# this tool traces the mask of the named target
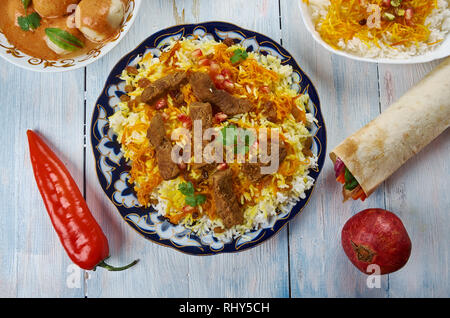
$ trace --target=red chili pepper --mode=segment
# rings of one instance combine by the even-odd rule
[[[124,270],[136,264],[137,260],[126,266],[117,268],[106,264],[105,259],[109,258],[109,247],[107,239],[102,230],[91,213],[78,187],[65,166],[56,155],[35,132],[28,129],[27,133],[30,151],[31,162],[37,184],[53,226],[57,233],[63,246],[71,260],[81,268],[87,270],[95,270],[98,265],[110,271],[119,271]]]

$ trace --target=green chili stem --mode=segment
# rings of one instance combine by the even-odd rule
[[[122,267],[114,267],[110,265],[107,264],[104,260],[100,262],[97,266],[107,269],[109,271],[122,271],[127,269],[135,265],[139,262],[139,259],[138,259],[127,265]]]

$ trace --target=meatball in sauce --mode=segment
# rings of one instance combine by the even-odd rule
[[[98,47],[100,42],[106,42],[119,32],[123,22],[128,0],[34,0],[29,3],[28,7],[24,9],[24,2],[20,0],[0,0],[0,30],[5,36],[10,44],[22,52],[38,59],[47,60],[71,59],[84,54]],[[34,23],[28,25],[27,20],[32,17]]]

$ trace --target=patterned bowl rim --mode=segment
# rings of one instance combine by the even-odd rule
[[[73,59],[66,59],[62,58],[54,61],[45,60],[34,57],[15,48],[15,46],[7,47],[0,44],[0,48],[6,49],[6,52],[0,49],[0,57],[6,61],[16,66],[29,71],[44,73],[53,73],[70,71],[82,68],[100,59],[107,54],[121,42],[133,25],[138,15],[143,0],[130,0],[130,6],[133,2],[133,7],[131,17],[129,17],[127,21],[124,21],[120,32],[113,40],[100,44],[90,52],[80,56],[85,60],[77,61]],[[9,41],[3,33],[3,35],[7,43],[12,46]],[[22,58],[27,58],[28,64],[26,64]],[[12,49],[16,54],[8,53]],[[59,65],[53,65],[59,62],[63,64]],[[14,56],[20,53],[22,56]]]
[[[141,42],[138,46],[125,55],[114,65],[98,98],[93,111],[91,121],[91,148],[96,164],[96,175],[99,183],[109,200],[115,207],[123,220],[131,226],[131,228],[146,239],[159,245],[168,247],[189,255],[201,256],[214,255],[224,253],[232,253],[241,252],[253,248],[274,237],[296,216],[300,214],[309,202],[313,193],[324,164],[327,144],[326,127],[320,107],[320,98],[311,80],[288,51],[275,41],[269,37],[260,33],[246,29],[231,23],[222,21],[208,21],[208,22],[185,24],[179,24],[168,27],[154,33]],[[245,246],[237,248],[233,247],[233,243],[237,240],[235,239],[229,243],[224,244],[224,248],[217,250],[210,249],[206,251],[191,248],[191,246],[180,246],[168,239],[160,238],[157,233],[151,233],[140,230],[138,226],[125,217],[133,213],[122,211],[123,209],[127,210],[128,208],[116,205],[101,181],[99,175],[100,171],[99,164],[99,152],[97,148],[99,141],[95,135],[96,121],[97,123],[99,112],[99,107],[106,104],[103,100],[108,100],[106,93],[113,80],[117,80],[118,76],[127,65],[138,56],[141,54],[136,52],[141,49],[156,48],[158,40],[166,36],[177,34],[184,29],[191,29],[194,31],[198,28],[208,29],[208,27],[218,30],[222,26],[229,28],[233,28],[233,31],[240,33],[245,39],[259,37],[265,41],[257,41],[258,43],[267,42],[274,46],[280,53],[289,58],[286,62],[289,61],[295,71],[299,71],[302,79],[299,83],[306,81],[307,83],[306,87],[300,86],[303,92],[307,90],[311,100],[315,100],[313,104],[315,112],[315,117],[318,122],[316,131],[312,139],[318,143],[319,150],[316,170],[310,170],[310,175],[314,174],[314,182],[312,186],[309,190],[305,191],[306,197],[296,202],[286,217],[277,220],[273,226],[269,228],[264,228],[256,238],[244,244]],[[183,36],[190,35],[193,33],[183,33]],[[144,46],[148,43],[152,43],[152,46]],[[140,215],[141,218],[147,215]],[[252,34],[248,37],[246,34]]]

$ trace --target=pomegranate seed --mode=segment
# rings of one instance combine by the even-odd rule
[[[155,107],[158,110],[160,110],[166,107],[167,107],[168,103],[167,105],[167,100],[163,98],[160,99],[156,102]]]
[[[190,117],[184,114],[180,114],[176,117],[182,122],[182,126],[187,129],[191,129],[192,127],[192,121]]]
[[[224,113],[222,112],[217,113],[214,117],[214,120],[216,123],[220,123],[226,120],[228,116]]]
[[[226,78],[222,75],[220,74],[215,77],[215,81],[219,83],[223,83],[225,79]]]
[[[232,90],[234,87],[233,81],[232,83],[230,80],[226,80],[223,82],[225,89]]]
[[[222,171],[227,169],[228,167],[227,163],[222,163],[218,165],[217,170]]]
[[[212,62],[208,59],[202,59],[199,61],[199,65],[202,66],[209,66],[211,63]]]
[[[177,117],[179,120],[183,122],[183,121],[187,121],[185,120],[189,117],[185,114],[178,114]]]
[[[184,206],[182,209],[184,213],[191,213],[195,211],[195,208],[191,206]]]
[[[392,6],[391,5],[391,0],[383,0],[382,2],[383,6],[388,7]]]
[[[201,50],[202,49],[197,49],[192,52],[192,57],[197,58],[197,59],[202,56],[203,56],[203,54]]]
[[[232,72],[228,69],[223,69],[221,73],[221,75],[223,75],[225,79],[229,79],[232,78]]]

